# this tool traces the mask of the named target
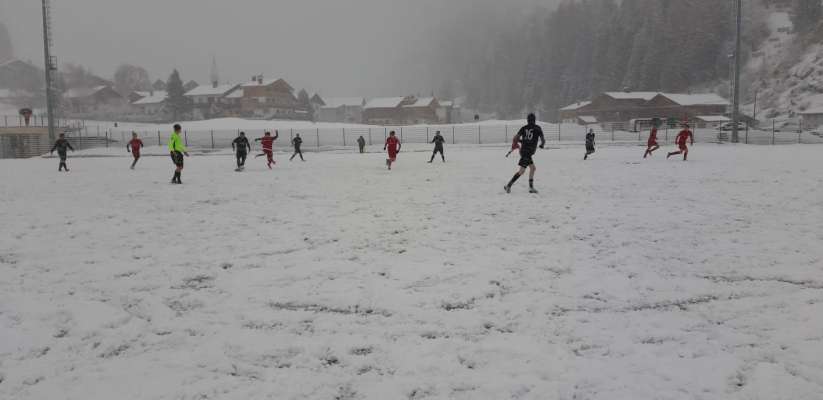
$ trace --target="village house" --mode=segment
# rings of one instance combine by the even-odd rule
[[[440,123],[452,124],[455,123],[462,123],[461,112],[461,108],[456,105],[455,101],[438,101],[439,105],[436,110],[437,118]]]
[[[45,87],[44,80],[44,72],[39,68],[30,63],[15,59],[0,64],[0,89],[8,89],[18,91],[34,91],[43,89]]]
[[[301,108],[297,99],[294,94],[294,89],[284,79],[265,79],[261,76],[255,76],[252,81],[242,84],[241,88],[243,93],[240,110],[241,115],[245,117],[263,119],[307,119],[307,110]]]
[[[823,126],[823,106],[808,109],[799,113],[801,117],[802,121],[802,125],[803,129],[815,129]]]
[[[102,110],[106,108],[125,106],[128,101],[110,86],[101,85],[91,88],[71,88],[64,93],[64,104],[69,112],[78,114],[89,113]]]
[[[399,97],[377,98],[372,99],[365,104],[363,108],[363,123],[375,125],[401,125],[406,123],[407,117],[407,113],[403,106],[414,104],[418,101],[414,96],[407,96],[405,97]]]
[[[200,86],[196,81],[192,80],[190,80],[183,85],[184,92],[187,92],[192,90]]]
[[[365,103],[364,99],[360,97],[343,97],[341,98],[329,98],[325,100],[325,104],[318,111],[317,116],[317,120],[323,122],[334,122],[359,123],[363,123],[363,107]]]
[[[405,115],[405,120],[407,124],[434,124],[440,122],[437,111],[440,106],[436,98],[433,97],[417,98],[413,103],[403,106],[403,110]]]
[[[716,94],[673,94],[654,92],[606,92],[587,102],[580,102],[561,108],[558,116],[562,122],[596,121],[587,123],[624,123],[637,119],[659,118],[663,119],[690,120],[699,116],[714,116],[726,114],[729,102]]]
[[[220,85],[214,81],[210,86],[199,86],[184,94],[191,100],[193,116],[194,119],[206,119],[224,116],[224,110],[230,107],[229,103],[225,97],[240,88],[240,84],[228,84]]]
[[[155,91],[150,95],[132,103],[134,110],[139,114],[144,116],[159,117],[165,112],[165,106],[168,95],[166,91]]]

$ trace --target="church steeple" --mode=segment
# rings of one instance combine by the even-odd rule
[[[210,74],[210,80],[212,84],[212,86],[216,88],[219,84],[219,77],[217,65],[215,56],[213,56],[213,57]]]

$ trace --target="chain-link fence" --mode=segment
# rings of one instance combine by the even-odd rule
[[[438,131],[443,135],[447,143],[462,145],[478,145],[509,144],[521,125],[511,124],[480,124],[414,126],[332,127],[278,129],[280,147],[286,147],[297,134],[303,139],[303,148],[308,151],[322,151],[357,146],[361,136],[367,145],[383,145],[390,131],[395,131],[402,143],[429,143]],[[138,134],[146,146],[166,146],[171,131],[152,128],[107,128],[75,121],[65,123],[72,128],[61,128],[76,147],[81,148],[123,146],[130,140],[133,132]],[[644,144],[649,137],[649,128],[636,129],[628,124],[618,123],[605,123],[596,125],[558,124],[541,124],[547,141],[558,143],[582,143],[588,130],[595,130],[597,143]],[[760,128],[742,127],[739,133],[739,142],[750,144],[804,144],[823,143],[823,130],[804,128],[799,120],[774,120]],[[182,136],[187,147],[203,150],[229,149],[233,140],[242,129],[184,130]],[[43,151],[42,139],[23,138],[12,135],[0,135],[0,157],[13,157]],[[698,126],[693,129],[695,142],[708,143],[730,142],[731,134],[727,124],[720,126]],[[673,142],[680,128],[665,125],[658,131],[658,141],[664,144]],[[243,129],[252,143],[264,133],[264,129]],[[19,147],[38,142],[38,148],[30,151],[20,151]]]

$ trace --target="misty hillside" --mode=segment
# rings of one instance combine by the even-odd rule
[[[496,113],[501,117],[515,117],[527,110],[537,110],[545,119],[554,119],[558,108],[608,90],[633,90],[679,92],[696,91],[715,91],[726,97],[730,96],[728,83],[734,35],[732,3],[712,0],[676,1],[645,0],[603,1],[567,1],[554,10],[544,10],[499,34],[470,62],[461,61],[466,66],[459,76],[470,105],[483,112]],[[776,18],[790,19],[789,15],[800,14],[806,16],[808,26],[816,26],[820,18],[802,8],[815,1],[800,0],[779,2],[752,1],[745,2],[743,49],[744,66],[755,56],[763,56],[758,50],[769,44],[775,45],[777,28],[784,32],[786,24],[776,23]],[[784,51],[795,53],[792,57],[775,50],[768,56],[773,78],[763,74],[760,85],[776,94],[790,79],[777,72],[790,69],[822,35],[806,35],[803,42],[793,41],[797,36],[791,33],[789,41],[794,45]],[[795,91],[822,92],[807,84],[803,88],[793,87]],[[744,86],[744,102],[754,92]],[[808,71],[798,71],[800,81]]]

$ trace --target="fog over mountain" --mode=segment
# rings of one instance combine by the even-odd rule
[[[221,81],[244,81],[254,74],[284,77],[296,86],[330,95],[390,95],[439,91],[445,77],[437,59],[451,52],[479,46],[499,26],[516,23],[539,6],[551,7],[555,0],[361,0],[339,1],[315,0],[177,0],[172,2],[157,0],[73,0],[53,2],[55,54],[60,62],[85,65],[97,74],[110,79],[119,64],[128,63],[145,67],[154,79],[166,79],[173,68],[179,68],[184,80],[193,79],[204,84],[208,79],[212,56],[217,58]],[[41,2],[29,0],[0,0],[0,20],[8,27],[17,57],[42,64]]]

